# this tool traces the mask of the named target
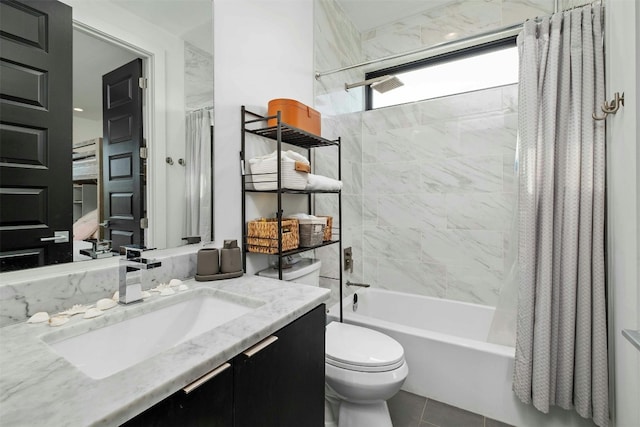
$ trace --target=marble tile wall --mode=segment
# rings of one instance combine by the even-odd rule
[[[213,88],[213,55],[185,41],[185,47],[184,51],[185,59],[185,107],[189,110],[212,106],[214,97]]]
[[[418,294],[492,305],[496,305],[505,272],[505,254],[510,236],[515,198],[513,183],[513,166],[515,157],[517,114],[517,85],[501,87],[365,112],[362,117],[363,187],[363,248],[365,259],[364,278],[374,286]]]
[[[391,22],[363,33],[361,42],[362,54],[366,59],[373,59],[433,45],[450,40],[466,37],[522,22],[527,19],[552,13],[554,9],[554,0],[457,0],[436,8],[428,8],[422,12],[398,21]],[[563,0],[561,6],[577,3],[586,0]]]
[[[343,248],[352,247],[355,261],[353,272],[344,272],[343,280],[362,281],[363,277],[362,208],[362,130],[363,90],[360,88],[347,92],[344,87],[344,83],[361,80],[365,77],[361,70],[351,70],[322,77],[316,80],[315,91],[315,108],[322,113],[322,130],[323,136],[330,139],[341,138],[342,178],[344,185],[342,195],[342,214],[343,218],[342,237]],[[315,44],[314,53],[316,70],[330,70],[362,61],[360,51],[360,34],[343,12],[338,3],[332,0],[320,0],[315,2]],[[338,245],[332,245],[316,250],[315,256],[322,260],[321,279],[321,286],[331,289],[331,298],[327,303],[328,307],[339,300],[339,277],[340,269]],[[313,163],[315,173],[337,178],[337,149],[322,148],[315,150]],[[325,214],[333,216],[334,227],[339,226],[337,198],[333,195],[317,195],[314,200],[316,213],[320,215]]]
[[[361,130],[362,113],[359,112],[323,118],[323,133],[325,137],[332,139],[341,137],[342,175],[343,186],[342,197],[342,242],[343,248],[352,247],[353,256],[356,261],[353,272],[344,272],[343,284],[348,280],[360,282],[363,276],[362,219],[362,210],[363,204],[362,193],[363,189],[362,174]],[[321,279],[321,285],[332,290],[331,299],[327,304],[328,306],[339,300],[338,280],[340,271],[339,254],[339,245],[332,245],[316,250],[316,256],[322,260]],[[314,173],[336,178],[338,170],[337,164],[338,150],[333,148],[321,148],[315,150],[314,167]],[[331,194],[315,196],[315,212],[319,215],[329,215],[333,216],[334,239],[338,239],[339,215],[337,197]]]
[[[335,0],[315,0],[314,5],[314,65],[316,71],[325,71],[332,70],[358,63],[363,60],[361,49],[361,35]],[[363,70],[354,69],[323,76],[315,80],[315,108],[321,112],[324,117],[362,111],[364,105],[362,88],[345,91],[345,84],[364,80]]]

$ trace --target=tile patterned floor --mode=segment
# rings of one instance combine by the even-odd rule
[[[509,425],[450,405],[410,393],[401,390],[398,394],[388,401],[389,410],[394,427],[509,427]]]

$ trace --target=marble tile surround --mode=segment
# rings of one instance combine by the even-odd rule
[[[386,24],[363,33],[361,42],[362,54],[366,59],[373,59],[421,48],[452,40],[466,37],[522,22],[526,19],[553,13],[554,7],[554,0],[457,0],[436,8],[426,8],[422,13],[418,13],[404,19]],[[567,0],[562,2],[563,8],[568,3],[578,3],[574,0]]]
[[[184,57],[185,55],[185,105],[188,110],[203,108],[212,106],[214,98],[213,83],[213,55],[185,41]]]
[[[359,167],[363,176],[348,194],[362,196],[361,218],[351,205],[352,212],[344,217],[346,239],[360,241],[362,252],[356,260],[357,274],[368,283],[403,291],[495,305],[511,252],[510,241],[514,202],[514,167],[517,121],[517,85],[441,98],[360,113],[360,122],[354,119],[358,113],[357,102],[341,89],[343,82],[365,78],[363,72],[373,70],[378,64],[322,77],[316,84],[316,103],[323,109],[323,123],[332,122],[339,135],[348,135],[348,151],[361,153],[360,163],[355,154],[347,160],[348,175],[355,178]],[[359,40],[354,40],[354,29],[336,2],[329,0],[315,2],[322,18],[316,22],[316,69],[325,70],[499,28],[553,12],[554,0],[459,0],[362,33]],[[586,0],[563,0],[561,8],[576,6]]]
[[[317,71],[325,71],[339,68],[357,63],[362,61],[360,34],[335,0],[316,0],[314,4],[314,66]],[[361,111],[363,107],[363,89],[359,88],[345,91],[345,83],[363,80],[364,74],[362,70],[355,69],[321,77],[315,81],[315,98],[314,107],[322,113],[323,117],[333,116]]]
[[[64,264],[0,274],[0,327],[22,322],[35,313],[41,311],[56,313],[76,304],[94,303],[101,298],[110,298],[118,288],[118,256],[114,258],[88,261],[81,263]],[[165,283],[174,278],[181,279],[192,277],[196,274],[196,253],[203,245],[189,245],[176,248],[149,252],[146,256],[157,259],[162,262],[162,266],[145,272],[148,276],[147,288],[155,287],[160,283]]]
[[[375,286],[401,291],[492,305],[497,305],[505,267],[505,252],[510,238],[515,195],[512,190],[514,157],[516,141],[515,114],[517,85],[501,87],[376,110],[363,112],[363,238],[365,262],[365,278]]]
[[[361,133],[362,113],[358,112],[335,116],[323,115],[322,127],[324,136],[332,139],[341,137],[342,179],[344,185],[342,193],[342,248],[352,247],[355,260],[362,260],[362,228],[361,224],[362,212],[362,168]],[[315,256],[322,260],[320,286],[331,290],[330,298],[327,304],[328,308],[339,301],[339,275],[340,271],[339,252],[340,248],[337,244],[315,250]],[[326,149],[316,149],[314,161],[315,173],[337,178],[337,153],[333,153]],[[340,224],[337,198],[333,195],[315,195],[314,200],[316,213],[333,215],[334,233],[338,232],[336,227]],[[363,262],[356,263],[353,272],[343,271],[343,283],[348,280],[357,281],[362,281]],[[346,295],[347,289],[342,288]]]

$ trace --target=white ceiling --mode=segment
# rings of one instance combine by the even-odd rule
[[[174,35],[187,41],[210,53],[213,51],[212,20],[212,0],[109,0],[112,2]]]
[[[359,31],[363,32],[407,17],[452,2],[452,0],[337,0],[342,7],[344,11]]]

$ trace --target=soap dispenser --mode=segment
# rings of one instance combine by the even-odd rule
[[[223,248],[220,251],[220,271],[223,273],[234,273],[242,271],[242,263],[241,250],[237,244],[237,240],[225,240]]]

